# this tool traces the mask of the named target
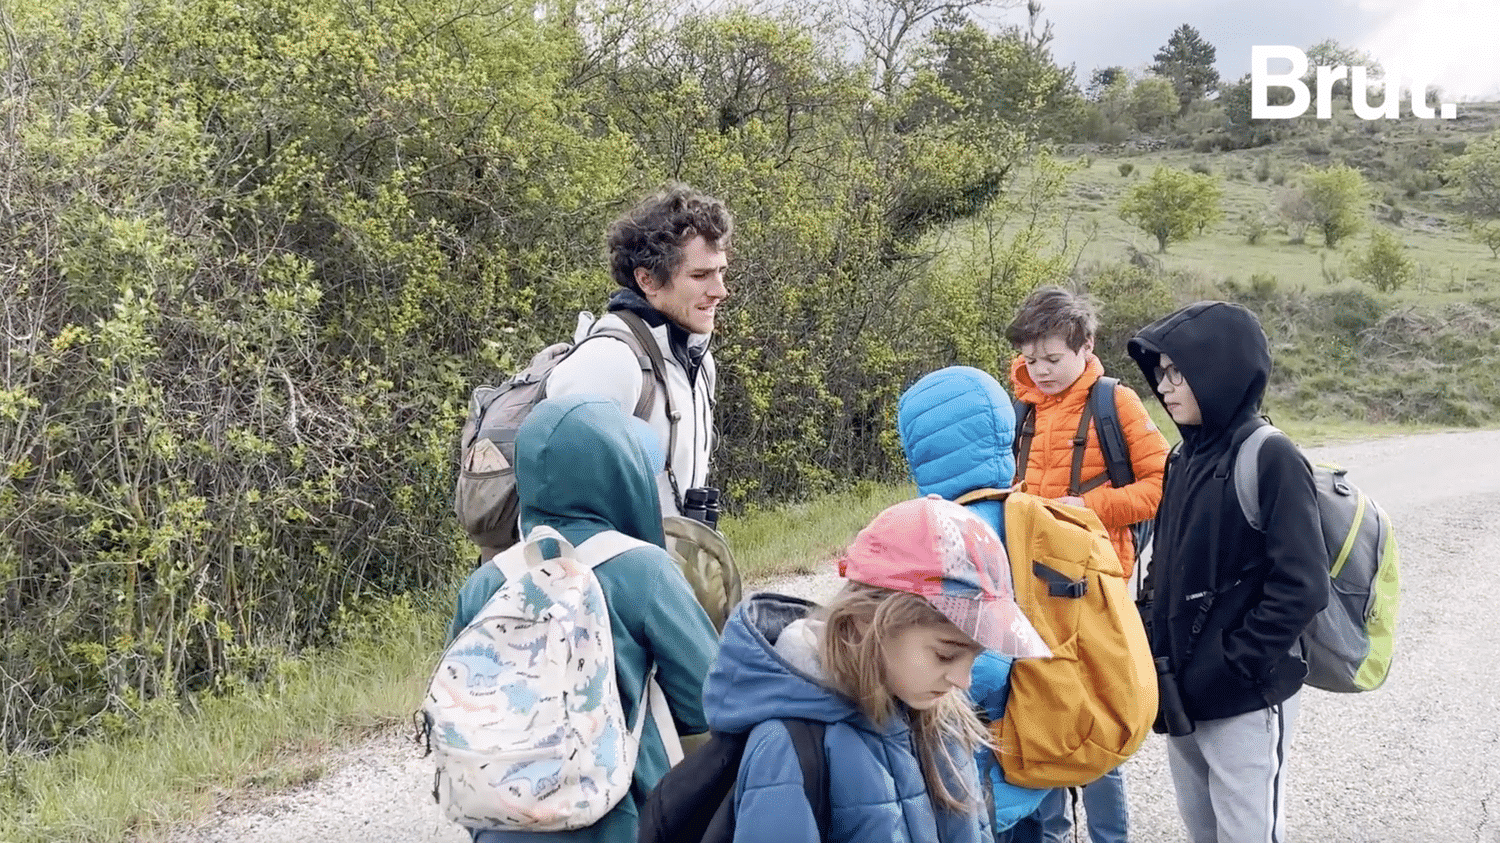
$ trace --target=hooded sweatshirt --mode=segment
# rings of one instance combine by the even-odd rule
[[[921,495],[937,494],[950,501],[974,489],[1011,487],[1015,467],[1012,444],[1016,427],[1011,399],[995,378],[979,369],[957,365],[936,371],[919,380],[900,397],[897,421],[898,429],[910,470]],[[992,794],[994,829],[1005,830],[1036,809],[1048,791],[1009,785],[992,750],[984,748],[977,758],[979,770]],[[977,659],[971,677],[970,696],[993,725],[1001,719],[1008,699],[1011,659],[987,650]],[[1004,539],[1003,504],[998,501],[985,501],[969,505]]]
[[[1182,448],[1170,461],[1156,523],[1153,558],[1147,584],[1153,595],[1149,627],[1154,656],[1169,656],[1189,716],[1196,721],[1228,717],[1276,705],[1298,691],[1306,672],[1296,640],[1328,599],[1328,569],[1310,466],[1289,439],[1273,436],[1260,451],[1259,502],[1267,524],[1263,533],[1252,529],[1241,512],[1232,477],[1233,458],[1249,432],[1264,423],[1258,416],[1271,365],[1266,337],[1255,315],[1238,304],[1199,301],[1144,328],[1128,342],[1128,351],[1156,391],[1158,359],[1165,353],[1181,373],[1202,411],[1202,424],[1180,425]]]
[[[804,600],[761,593],[740,604],[725,627],[721,648],[704,689],[704,705],[712,730],[730,733],[749,733],[735,784],[736,843],[986,843],[992,838],[983,811],[962,815],[935,808],[927,793],[903,707],[883,727],[874,724],[848,699],[824,686],[816,649],[817,635],[790,633],[780,641],[790,625],[805,618],[814,605]],[[778,718],[796,718],[825,723],[824,750],[829,769],[830,834],[822,841],[804,791],[801,770],[789,734]],[[971,793],[979,786],[971,756],[962,758],[967,762],[959,772]]]
[[[557,530],[575,547],[601,531],[615,530],[656,546],[624,552],[594,568],[607,603],[616,658],[616,680],[626,721],[632,721],[642,700],[648,668],[653,661],[679,733],[696,734],[707,730],[701,699],[703,683],[717,646],[717,634],[679,569],[665,552],[659,504],[648,454],[629,427],[629,417],[611,401],[597,396],[572,396],[540,402],[519,430],[516,445],[516,476],[523,532],[544,524]],[[646,717],[631,792],[595,825],[579,831],[550,833],[484,832],[481,841],[598,841],[633,843],[637,835],[639,807],[670,766],[653,717]],[[486,563],[475,570],[461,590],[447,637],[451,641],[505,582],[497,566]]]
[[[618,290],[611,296],[607,314],[594,322],[582,316],[573,342],[579,347],[551,371],[546,388],[547,397],[582,394],[600,395],[614,400],[627,414],[633,412],[643,387],[643,374],[633,350],[622,340],[608,336],[582,341],[605,326],[622,332],[630,329],[616,313],[629,310],[647,323],[666,363],[665,380],[674,411],[680,416],[675,447],[667,456],[667,470],[658,473],[656,483],[663,513],[680,514],[681,496],[690,488],[707,485],[713,442],[713,406],[717,370],[709,345],[711,334],[690,334],[632,290]],[[660,438],[662,452],[668,451],[671,434],[665,397],[659,383],[648,421]]]

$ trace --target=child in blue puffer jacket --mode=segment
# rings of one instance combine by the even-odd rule
[[[963,365],[938,370],[917,381],[899,398],[898,428],[911,474],[921,494],[936,494],[950,500],[979,488],[1011,488],[1015,467],[1012,444],[1016,428],[1011,399],[997,380],[981,370]],[[978,755],[980,773],[988,785],[993,802],[992,828],[997,835],[1034,812],[1049,791],[1016,786],[1005,782],[999,762],[990,749],[982,749]],[[1008,697],[1011,660],[997,653],[985,652],[975,662],[969,694],[992,723],[1003,716]],[[1004,539],[1003,502],[985,501],[968,506]]]

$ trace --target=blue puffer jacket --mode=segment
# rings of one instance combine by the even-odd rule
[[[826,688],[813,675],[797,668],[777,651],[776,643],[788,625],[803,618],[813,606],[805,601],[769,594],[758,594],[740,604],[724,630],[720,652],[704,687],[704,707],[712,730],[749,734],[736,783],[736,843],[821,843],[817,827],[803,789],[801,770],[788,733],[778,717],[825,722],[824,750],[829,768],[830,828],[822,843],[978,843],[992,839],[983,811],[962,815],[933,808],[914,752],[907,718],[897,714],[883,728],[875,726],[850,700]],[[978,786],[977,770],[970,764],[960,772],[972,793]],[[797,662],[806,665],[817,658],[809,648]]]
[[[1015,467],[1012,445],[1016,425],[1010,397],[995,378],[975,367],[955,366],[936,371],[920,379],[901,396],[898,411],[898,428],[911,473],[921,495],[936,494],[950,500],[976,488],[1010,488]],[[979,756],[980,771],[990,785],[994,799],[994,828],[1003,831],[1034,811],[1048,791],[1020,787],[1004,782],[1001,767],[991,751],[983,749]],[[971,676],[970,695],[993,722],[1004,714],[1011,660],[987,651],[978,658]],[[970,505],[1004,538],[1003,503],[990,501]]]

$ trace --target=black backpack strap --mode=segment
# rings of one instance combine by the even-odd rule
[[[1078,428],[1072,441],[1072,458],[1069,479],[1068,494],[1072,496],[1081,496],[1084,492],[1096,487],[1104,482],[1104,476],[1096,477],[1087,484],[1082,483],[1081,475],[1088,439],[1088,431],[1092,415],[1092,401],[1087,401],[1082,409]]]
[[[1078,432],[1075,438],[1069,493],[1076,496],[1101,486],[1106,482],[1117,488],[1134,483],[1135,478],[1128,448],[1119,419],[1116,397],[1119,380],[1113,377],[1101,376],[1091,388],[1081,416]],[[1091,421],[1095,429],[1105,466],[1105,473],[1083,483],[1081,476],[1083,458],[1086,447],[1088,427]]]
[[[1015,457],[1016,467],[1012,484],[1019,484],[1024,480],[1031,447],[1035,434],[1035,406],[1018,398],[1013,400],[1013,409],[1016,420],[1016,435],[1013,442],[1013,453]]]
[[[1117,399],[1118,379],[1104,376],[1099,378],[1091,389],[1088,402],[1091,406],[1096,431],[1106,466],[1106,473],[1111,484],[1117,488],[1134,483],[1136,479],[1130,457],[1129,449],[1118,414]]]
[[[1087,594],[1087,579],[1073,580],[1061,572],[1046,565],[1037,560],[1033,565],[1033,574],[1047,584],[1049,596],[1074,599],[1080,599]]]
[[[790,736],[801,768],[805,794],[814,816],[818,828],[820,841],[828,839],[831,818],[828,773],[824,746],[825,722],[789,719],[782,721]]]

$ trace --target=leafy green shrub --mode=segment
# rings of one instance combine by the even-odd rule
[[[1378,228],[1372,231],[1368,247],[1352,257],[1351,270],[1354,277],[1365,282],[1381,292],[1391,292],[1405,285],[1412,277],[1415,271],[1415,263],[1404,254],[1402,245],[1396,237],[1383,229]]]
[[[1129,188],[1120,211],[1121,217],[1157,238],[1160,252],[1165,252],[1169,242],[1193,236],[1202,232],[1204,228],[1222,218],[1222,186],[1212,176],[1158,167],[1147,180]]]
[[[1264,215],[1259,213],[1247,213],[1242,220],[1240,230],[1249,245],[1257,245],[1269,230],[1269,225]]]
[[[1140,329],[1175,309],[1176,303],[1167,280],[1160,274],[1128,264],[1120,263],[1085,268],[1078,275],[1077,286],[1098,302],[1099,324],[1095,342],[1095,350],[1107,372],[1126,381],[1145,396],[1148,389],[1137,367],[1125,350],[1127,341]]]

